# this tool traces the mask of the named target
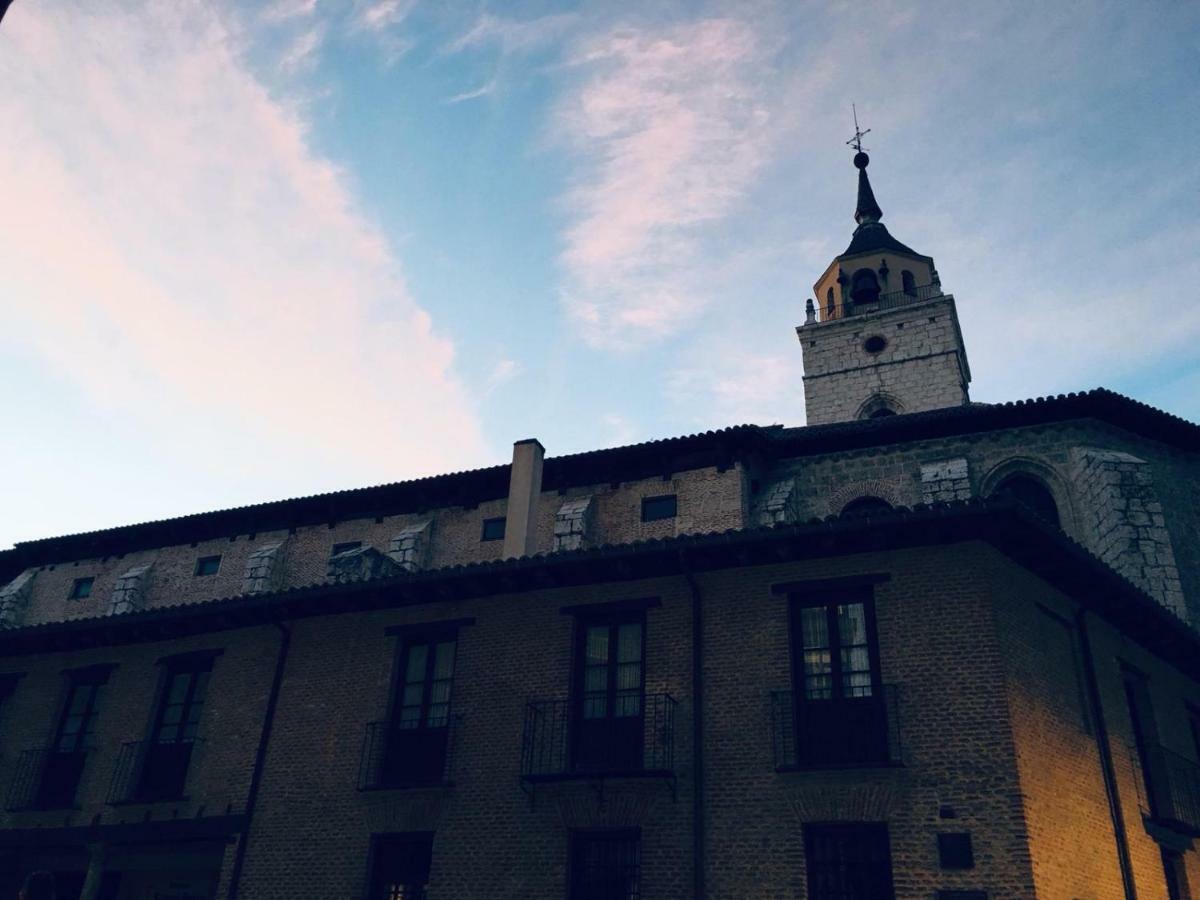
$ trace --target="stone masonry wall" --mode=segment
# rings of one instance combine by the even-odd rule
[[[902,412],[914,412],[962,405],[968,401],[966,359],[951,296],[908,307],[803,326],[798,331],[803,353],[806,420],[810,426],[857,419],[861,406],[876,395],[884,395]],[[863,347],[867,337],[881,336],[887,344],[880,353],[870,353]]]

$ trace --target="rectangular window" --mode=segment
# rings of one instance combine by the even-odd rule
[[[432,865],[433,833],[395,833],[372,835],[369,891],[367,900],[424,900],[427,896],[429,877]]]
[[[102,666],[77,670],[68,674],[69,682],[66,696],[51,746],[46,753],[37,794],[36,805],[47,809],[73,807],[95,723],[101,689],[108,679],[112,667]]]
[[[1035,605],[1049,628],[1046,650],[1047,654],[1055,654],[1065,659],[1070,668],[1073,690],[1072,704],[1079,717],[1079,722],[1083,731],[1090,733],[1090,723],[1075,628],[1070,621],[1040,604]]]
[[[506,529],[506,519],[503,517],[485,518],[482,523],[481,537],[481,541],[488,541],[501,540],[505,537]]]
[[[640,835],[636,829],[605,831],[582,831],[573,833],[571,839],[570,882],[570,900],[640,900]]]
[[[194,745],[198,738],[198,731],[213,663],[213,655],[200,657],[191,656],[168,662],[162,693],[149,740],[145,745],[137,793],[139,799],[162,799],[182,796]]]
[[[798,762],[817,765],[878,763],[888,760],[887,715],[879,677],[878,654],[873,600],[868,591],[835,596],[799,596],[792,600],[795,716]]]
[[[1130,720],[1134,748],[1140,765],[1146,792],[1146,801],[1150,815],[1154,818],[1169,814],[1171,809],[1171,799],[1164,759],[1158,744],[1156,723],[1154,717],[1148,679],[1145,675],[1133,668],[1123,664],[1122,669],[1123,686]]]
[[[677,517],[677,495],[671,494],[643,498],[641,516],[642,522],[649,522]]]
[[[222,556],[218,555],[213,556],[201,557],[197,561],[194,573],[195,576],[207,576],[216,575],[219,571]]]
[[[445,779],[447,772],[447,756],[451,715],[451,693],[457,646],[457,634],[452,630],[403,638],[397,672],[397,679],[380,780],[385,785],[422,784],[436,783]]]
[[[88,598],[91,594],[94,582],[94,577],[75,578],[69,595],[69,599],[75,600]]]
[[[347,552],[358,549],[362,547],[362,541],[351,541],[347,542],[335,543],[331,550],[331,557]]]
[[[838,823],[834,824],[806,824],[803,828],[804,834],[809,900],[888,900],[894,896],[889,839],[886,823]]]
[[[575,684],[573,757],[576,769],[617,772],[642,770],[644,737],[644,613],[639,610],[607,615],[596,619],[583,618],[578,621]]]

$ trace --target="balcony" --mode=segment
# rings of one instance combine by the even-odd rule
[[[521,779],[526,783],[594,778],[629,777],[662,777],[674,782],[674,747],[676,702],[668,693],[644,694],[638,715],[583,718],[578,702],[567,699],[529,701],[526,708],[521,755]]]
[[[360,760],[357,785],[359,790],[377,790],[444,785],[450,784],[450,768],[459,718],[448,714],[443,724],[413,728],[401,728],[391,721],[375,721],[366,725]]]
[[[902,765],[899,689],[894,685],[883,685],[875,696],[849,699],[798,701],[795,691],[779,691],[771,693],[771,723],[775,765],[777,772],[809,769],[893,766]]]
[[[185,741],[160,742],[152,740],[126,742],[122,745],[114,770],[107,801],[111,804],[156,802],[183,799],[187,776],[197,745],[203,742],[201,738]]]
[[[74,808],[78,788],[89,751],[85,749],[67,752],[57,751],[50,748],[34,748],[22,752],[17,761],[6,801],[7,811],[63,809]]]
[[[1143,777],[1137,780],[1139,805],[1146,817],[1156,823],[1192,837],[1200,837],[1200,764],[1182,755],[1158,745],[1149,745],[1139,767]],[[1136,768],[1140,757],[1136,746],[1130,746],[1130,754]]]
[[[845,318],[863,314],[900,308],[944,296],[941,284],[930,284],[911,288],[906,291],[898,291],[881,294],[872,302],[868,303],[849,301],[838,304],[818,304],[807,318],[809,323],[817,321],[819,311],[819,321],[823,322]]]

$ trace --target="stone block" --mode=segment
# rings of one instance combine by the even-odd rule
[[[142,610],[146,596],[153,564],[147,563],[130,568],[117,579],[111,599],[109,613],[114,615]]]
[[[328,579],[336,583],[347,583],[402,574],[405,570],[400,564],[374,547],[363,546],[331,556],[328,565]]]
[[[29,570],[19,575],[0,590],[0,628],[9,628],[18,627],[23,624],[25,613],[28,607],[34,579],[36,575],[36,570]]]
[[[405,527],[392,539],[388,555],[404,571],[413,572],[428,568],[431,551],[433,524],[431,519]]]

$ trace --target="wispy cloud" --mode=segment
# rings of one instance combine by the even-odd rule
[[[207,433],[179,459],[160,462],[225,485],[216,440],[245,448],[238,463],[273,493],[294,478],[311,490],[336,472],[353,471],[352,481],[396,478],[477,463],[484,454],[475,411],[452,368],[454,348],[408,292],[389,243],[361,213],[339,169],[310,149],[305,121],[270,95],[240,60],[234,35],[206,3],[150,2],[132,14],[92,4],[17,5],[0,35],[0,119],[8,123],[0,138],[0,165],[9,183],[0,210],[0,267],[11,302],[0,304],[0,335],[20,335],[22,353],[35,354],[88,394],[118,428],[166,433],[202,419]]]
[[[276,0],[264,8],[261,14],[262,21],[273,23],[308,17],[315,13],[317,6],[317,0]]]
[[[555,14],[527,20],[508,19],[489,13],[482,13],[470,28],[446,47],[446,51],[452,53],[489,46],[497,46],[504,55],[531,52],[559,41],[578,21],[578,17],[573,13]]]
[[[478,88],[473,90],[457,94],[447,99],[447,104],[454,104],[491,95],[496,92],[498,81],[497,77],[493,77]]]
[[[360,3],[356,8],[354,20],[358,27],[372,31],[380,31],[399,24],[405,20],[416,5],[416,0],[373,0],[373,2]]]
[[[279,65],[280,70],[286,74],[296,74],[310,69],[315,66],[318,60],[318,53],[323,43],[325,34],[325,26],[318,24],[306,29],[296,36],[287,48],[280,60]]]
[[[750,25],[734,19],[710,19],[662,30],[623,29],[583,43],[570,60],[586,74],[581,85],[563,100],[553,120],[553,133],[567,143],[582,173],[563,204],[571,215],[562,260],[566,275],[563,302],[589,342],[606,346],[627,346],[673,333],[708,302],[701,260],[710,227],[728,214],[749,187],[770,154],[769,114],[753,86],[763,60],[759,41]]]
[[[522,371],[520,363],[512,359],[505,358],[497,361],[485,381],[483,393],[485,397],[491,394],[499,387],[515,378]]]

